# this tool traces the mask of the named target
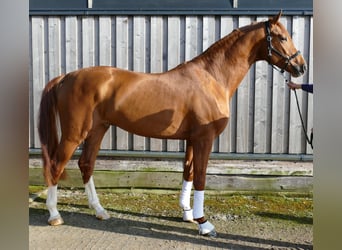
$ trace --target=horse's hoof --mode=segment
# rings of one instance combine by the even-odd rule
[[[216,238],[217,236],[217,232],[214,230],[216,229],[213,230],[203,236],[208,236],[212,238]]]
[[[51,218],[48,220],[49,225],[54,226],[56,226],[64,224],[64,222],[61,216],[59,214],[58,216]]]
[[[110,218],[110,216],[106,210],[103,210],[98,213],[96,213],[96,218],[100,220],[106,220]]]
[[[186,222],[194,222],[193,217],[193,210],[191,209],[189,210],[183,210],[183,221]]]
[[[215,230],[215,228],[210,222],[206,221],[205,223],[201,224],[199,224],[199,234],[204,236],[215,237],[217,236],[217,234]]]

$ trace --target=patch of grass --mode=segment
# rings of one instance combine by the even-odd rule
[[[220,214],[223,215],[231,215],[239,217],[247,217],[254,216],[265,219],[274,219],[287,221],[293,223],[308,224],[312,224],[313,218],[313,199],[312,194],[278,193],[239,193],[219,194],[209,192],[205,197],[205,214],[208,216]],[[107,210],[115,212],[157,216],[179,217],[181,213],[178,203],[179,197],[179,191],[172,191],[164,192],[148,190],[136,190],[98,189],[98,195],[102,204]],[[64,209],[76,209],[84,211],[89,211],[87,198],[83,189],[60,189],[58,198],[59,208]],[[45,208],[46,195],[43,193],[40,197],[35,200],[35,206]],[[46,188],[42,186],[29,186],[29,193],[38,193]]]
[[[36,185],[30,185],[29,188],[29,194],[32,195],[30,194],[34,194],[44,191],[46,188],[46,186]]]
[[[258,216],[266,218],[286,220],[298,223],[312,224],[313,218],[313,202],[312,195],[302,196],[294,196],[291,194],[288,195],[280,193],[275,193],[273,194],[258,194],[254,195],[250,194],[237,194],[218,196],[214,195],[207,197],[205,204],[212,214],[218,213],[223,214],[228,214],[240,216]]]

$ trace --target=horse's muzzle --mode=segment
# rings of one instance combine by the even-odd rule
[[[306,72],[307,68],[307,66],[305,62],[304,64],[298,65],[291,65],[293,69],[292,75],[295,77],[298,77],[302,75]]]

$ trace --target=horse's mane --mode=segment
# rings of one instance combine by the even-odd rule
[[[257,27],[258,29],[261,24],[262,26],[262,22],[253,22],[249,25],[248,25],[238,28],[235,29],[230,33],[219,40],[213,44],[205,51],[200,55],[198,56],[199,58],[204,57],[211,56],[215,54],[216,54],[222,50],[226,51],[235,44],[235,42],[239,40],[240,37],[249,32],[256,29]]]
[[[214,76],[220,77],[218,76],[222,74],[222,69],[230,59],[234,58],[239,58],[238,56],[234,56],[234,53],[239,53],[239,49],[234,48],[241,40],[245,34],[257,29],[264,23],[262,22],[252,22],[251,24],[235,29],[230,33],[225,36],[214,43],[202,53],[188,62],[181,63],[172,70],[187,67],[188,63],[192,63],[196,65],[200,65]],[[234,64],[234,59],[232,61]]]
[[[202,59],[205,57],[210,57],[216,54],[223,49],[223,50],[227,50],[228,49],[237,41],[241,34],[239,30],[240,29],[234,29],[233,31],[210,46],[208,49],[198,56],[198,59]]]
[[[231,57],[234,52],[234,47],[237,42],[247,33],[260,27],[263,24],[260,22],[255,23],[254,21],[252,24],[235,29],[230,33],[214,43],[204,52],[193,59],[192,62],[201,64],[209,71],[213,73],[220,68],[225,63],[227,58],[231,58]]]

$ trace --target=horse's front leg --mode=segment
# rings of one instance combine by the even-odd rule
[[[183,175],[183,179],[182,190],[180,194],[179,204],[180,206],[183,210],[183,221],[192,222],[193,222],[193,211],[191,208],[190,202],[191,196],[191,191],[193,183],[193,148],[191,143],[192,142],[188,140],[186,146],[186,153],[184,163]]]
[[[216,236],[215,228],[210,222],[205,219],[204,214],[204,193],[206,177],[206,171],[210,153],[213,141],[213,139],[208,139],[206,140],[202,140],[194,143],[194,180],[193,182],[195,190],[194,192],[193,215],[195,221],[198,222],[199,234],[202,235],[208,235],[214,237]]]
[[[107,212],[102,206],[99,201],[96,191],[95,186],[93,179],[93,176],[91,176],[89,180],[85,185],[85,191],[88,197],[89,206],[90,208],[94,208],[96,213],[96,218],[98,218],[100,220],[105,220],[110,218],[109,214]]]

